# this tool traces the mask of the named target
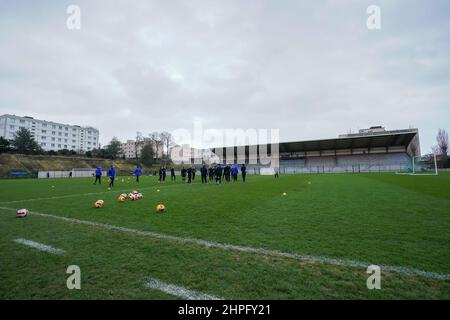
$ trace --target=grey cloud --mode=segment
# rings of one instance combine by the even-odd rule
[[[136,131],[149,132],[157,130],[192,129],[194,119],[202,119],[205,128],[279,128],[282,140],[328,138],[347,131],[380,124],[392,129],[416,126],[421,130],[422,150],[429,151],[438,127],[449,128],[450,32],[447,1],[374,1],[382,8],[382,31],[369,31],[366,27],[366,9],[373,1],[346,0],[310,1],[114,1],[77,1],[82,11],[82,30],[69,32],[65,26],[67,1],[20,2],[4,1],[0,6],[0,113],[14,113],[58,121],[97,126],[101,132],[101,143],[106,143],[115,135],[123,140],[134,136]]]

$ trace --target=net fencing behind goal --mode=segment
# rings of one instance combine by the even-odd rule
[[[426,156],[415,156],[411,158],[410,163],[406,166],[407,170],[404,172],[397,172],[397,174],[421,175],[438,175],[436,155],[430,155]]]

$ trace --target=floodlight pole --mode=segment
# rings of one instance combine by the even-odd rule
[[[414,175],[415,173],[415,156],[413,156],[412,159],[412,169]]]

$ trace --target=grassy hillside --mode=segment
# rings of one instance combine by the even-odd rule
[[[8,154],[0,154],[0,177],[6,177],[11,170],[24,170],[30,173],[41,170],[56,171],[63,171],[70,170],[74,168],[91,168],[99,166],[103,168],[107,168],[112,164],[121,172],[127,172],[135,168],[136,162],[129,160],[113,160],[90,158],[82,158],[59,156],[46,156],[30,155]],[[145,167],[143,167],[144,171],[149,169]]]

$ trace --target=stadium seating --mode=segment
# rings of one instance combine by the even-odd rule
[[[406,169],[410,166],[411,158],[405,153],[393,153],[385,154],[371,154],[351,155],[312,157],[308,157],[303,159],[283,160],[279,161],[280,172],[285,174],[308,173],[333,173],[356,172],[391,172],[402,171]],[[249,165],[248,170],[251,175],[253,173],[258,174],[259,170],[262,166],[254,165]]]

